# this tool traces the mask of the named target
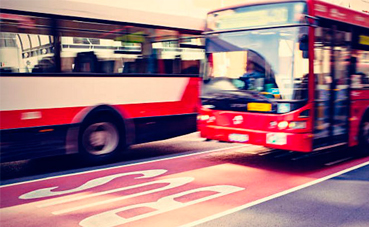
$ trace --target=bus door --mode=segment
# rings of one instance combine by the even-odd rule
[[[342,145],[348,142],[348,129],[349,107],[349,75],[350,51],[351,37],[349,33],[337,30],[334,26],[334,28],[316,28],[314,69],[315,77],[315,120],[314,141],[313,148],[318,149],[328,146],[337,145]]]

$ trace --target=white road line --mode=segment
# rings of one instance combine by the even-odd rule
[[[144,164],[167,160],[192,156],[215,152],[224,150],[228,150],[237,148],[241,148],[251,146],[253,146],[249,144],[241,144],[243,145],[239,145],[226,148],[220,148],[212,150],[204,151],[197,152],[184,155],[178,154],[180,155],[165,158],[152,160],[144,162],[139,162],[131,164],[115,166],[111,167],[93,170],[86,171],[75,173],[61,175],[44,178],[20,182],[15,183],[6,185],[1,185],[0,188],[3,188],[18,185],[27,183],[31,183],[40,181],[58,178],[62,177],[71,176],[90,173],[102,171],[124,167],[126,167]]]
[[[351,159],[353,159],[353,157],[347,157],[349,158],[345,158],[338,160],[323,164],[326,166],[330,166],[340,163],[347,161]]]
[[[190,227],[198,225],[218,218],[237,212],[242,210],[271,200],[288,194],[305,188],[322,182],[335,177],[362,167],[369,165],[369,161],[366,162],[341,171],[313,181],[293,188],[283,191],[267,197],[251,202],[246,204],[226,211],[221,213],[216,214],[200,220],[180,226],[181,227]]]
[[[107,204],[119,201],[144,195],[151,194],[162,191],[181,186],[191,182],[195,179],[191,177],[181,177],[183,178],[178,178],[166,179],[160,180],[132,186],[105,191],[97,193],[89,194],[82,196],[70,199],[63,200],[53,203],[45,204],[41,206],[44,207],[61,204],[67,202],[69,202],[84,199],[107,194],[141,187],[158,184],[165,183],[170,184],[163,187],[158,188],[150,190],[124,196],[116,197],[110,198],[112,199],[107,199],[100,201],[72,207],[52,212],[55,215],[59,215],[72,212],[78,210],[85,209],[91,207]]]

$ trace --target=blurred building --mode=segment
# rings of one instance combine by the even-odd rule
[[[91,3],[116,7],[120,7],[128,9],[148,11],[162,13],[172,13],[173,9],[177,9],[176,10],[175,14],[183,16],[204,18],[208,12],[214,9],[240,4],[247,2],[249,0],[141,0],[135,1],[125,0],[121,1],[111,0],[69,0],[70,1]],[[252,0],[257,1],[259,0]]]
[[[323,1],[329,2],[355,10],[362,12],[369,13],[369,0],[325,0]]]

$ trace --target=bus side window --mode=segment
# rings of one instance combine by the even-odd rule
[[[32,72],[32,73],[47,72],[55,72],[56,70],[54,59],[51,57],[45,57],[39,61],[38,64],[33,67]]]
[[[181,73],[184,74],[199,74],[200,68],[200,61],[198,60],[194,60],[188,61],[184,60],[183,62],[182,60],[182,67]]]
[[[357,52],[356,68],[356,72],[355,75],[357,76],[358,82],[356,83],[361,83],[359,87],[369,89],[369,51],[365,51],[359,50]]]
[[[0,16],[0,66],[0,71],[3,72],[28,73],[33,72],[51,72],[55,71],[55,64],[53,60],[54,56],[54,39],[51,33],[51,20],[47,18],[14,14],[1,13]]]
[[[98,72],[98,60],[94,52],[80,52],[82,53],[77,53],[77,55],[74,61],[74,67],[73,72]]]
[[[17,38],[15,34],[1,31],[0,36],[0,61],[1,63],[0,68],[0,72],[19,72],[21,67],[20,62],[21,55],[20,51],[19,42],[17,42]]]
[[[115,73],[162,74],[199,74],[200,68],[200,63],[204,56],[204,52],[201,39],[196,36],[193,37],[189,35],[176,30],[166,29],[155,29],[137,26],[130,26],[100,22],[97,23],[93,22],[63,19],[59,19],[57,31],[60,39],[60,63],[61,72],[67,73],[74,72],[87,72],[107,74]]]

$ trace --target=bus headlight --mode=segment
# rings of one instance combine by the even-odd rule
[[[203,121],[207,121],[210,117],[209,115],[198,115],[197,118],[197,120]]]
[[[288,127],[289,123],[286,121],[282,121],[278,123],[278,127],[281,131],[281,129],[286,129]]]
[[[211,123],[215,121],[217,119],[213,116],[211,116],[204,114],[206,115],[199,115],[197,116],[197,120],[200,121],[208,123]]]
[[[308,124],[304,121],[296,121],[294,122],[290,122],[289,124],[289,128],[292,129],[305,129],[307,125]]]
[[[212,109],[216,107],[213,105],[204,105],[202,106],[203,108]]]

